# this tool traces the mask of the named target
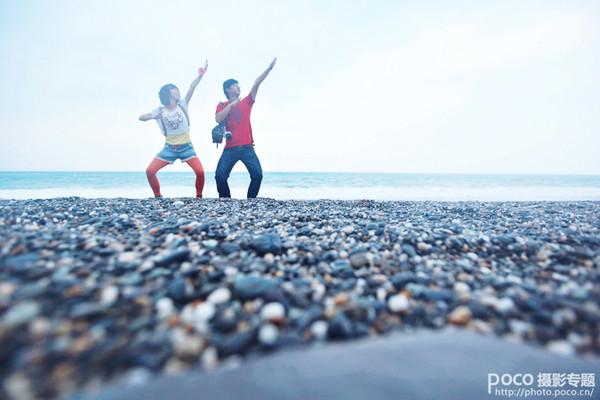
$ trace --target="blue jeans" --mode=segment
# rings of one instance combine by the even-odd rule
[[[252,145],[245,145],[224,149],[217,166],[215,176],[219,197],[231,197],[230,190],[227,181],[234,166],[238,161],[242,161],[248,170],[251,180],[247,194],[248,199],[257,197],[263,177],[261,165]]]

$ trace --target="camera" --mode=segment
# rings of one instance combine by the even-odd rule
[[[211,132],[212,136],[213,143],[216,143],[218,148],[218,144],[222,143],[223,139],[224,136],[226,140],[230,140],[232,138],[232,134],[230,131],[226,131],[225,128],[224,124],[220,123],[220,124],[214,127]]]

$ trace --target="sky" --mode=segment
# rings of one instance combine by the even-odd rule
[[[0,1],[0,83],[4,93],[0,98],[0,124],[3,148],[0,170],[73,171],[143,171],[165,142],[155,121],[140,122],[137,117],[159,106],[157,92],[164,83],[175,83],[184,94],[206,58],[209,67],[190,104],[191,138],[206,171],[214,171],[221,149],[210,142],[216,104],[224,99],[221,84],[227,78],[238,79],[244,96],[275,55],[279,62],[260,88],[251,116],[256,150],[265,171],[315,171],[346,172],[600,174],[600,1],[586,1],[376,1],[138,1]],[[178,163],[167,170],[188,171],[187,165]],[[240,162],[235,171],[244,171]]]

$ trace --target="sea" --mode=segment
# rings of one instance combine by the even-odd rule
[[[291,199],[354,199],[432,201],[561,201],[600,200],[600,175],[529,175],[380,173],[289,172],[265,172],[259,196],[284,200]],[[149,198],[152,194],[144,172],[0,172],[0,199],[35,199],[77,196],[88,198]],[[187,197],[195,195],[194,182],[195,178],[192,172],[165,172],[159,173],[163,197]],[[250,176],[244,172],[233,172],[229,181],[233,198],[245,198]],[[213,172],[207,172],[204,197],[218,197]]]

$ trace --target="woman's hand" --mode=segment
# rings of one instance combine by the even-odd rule
[[[206,59],[204,67],[200,67],[198,71],[199,76],[201,77],[206,73],[208,66],[208,60]]]

